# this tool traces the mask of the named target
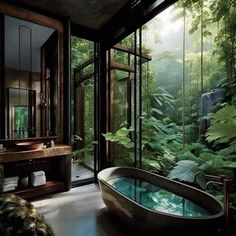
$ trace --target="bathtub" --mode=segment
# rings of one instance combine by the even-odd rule
[[[212,196],[202,191],[190,186],[166,178],[140,169],[127,167],[113,167],[105,169],[98,173],[98,178],[103,200],[108,209],[117,216],[122,218],[127,223],[135,227],[138,226],[140,230],[155,231],[163,229],[185,229],[211,231],[218,231],[223,225],[224,213],[222,205]],[[198,216],[194,217],[182,215],[178,215],[166,212],[160,211],[155,209],[151,209],[130,197],[119,191],[113,186],[112,181],[119,180],[120,178],[140,180],[144,181],[152,186],[156,186],[162,190],[166,191],[166,190],[177,195],[182,199],[191,201],[206,211],[208,215]],[[141,187],[141,191],[145,191]],[[136,196],[135,197],[140,198],[140,196]],[[153,194],[156,194],[155,190]]]

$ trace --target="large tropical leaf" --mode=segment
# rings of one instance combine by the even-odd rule
[[[178,162],[177,163],[177,164],[170,172],[168,176],[171,179],[177,179],[181,181],[192,182],[194,182],[194,177],[198,170],[198,165],[195,161],[189,160],[183,160]]]
[[[116,131],[115,134],[111,133],[112,132],[108,132],[105,134],[101,134],[105,137],[106,141],[115,142],[127,148],[132,148],[134,147],[134,143],[132,141],[129,137],[129,133],[132,129],[133,128],[126,129],[128,128],[122,127]]]
[[[127,127],[123,127],[119,129],[118,129],[115,134],[116,135],[120,137],[126,137],[129,133],[129,129],[125,128]]]
[[[195,161],[197,161],[197,157],[192,153],[188,150],[184,149],[183,150],[179,152],[176,156],[177,159],[181,161],[182,160],[189,160],[197,162]]]
[[[232,121],[231,122],[223,123],[216,123],[210,126],[206,134],[206,138],[208,142],[214,141],[217,143],[228,143],[235,139],[236,139],[236,123]]]
[[[211,125],[208,129],[207,133],[206,134],[206,138],[209,142],[213,141],[217,143],[229,143],[235,140],[236,140],[236,108],[231,105],[227,105],[218,111],[213,115],[212,116],[213,120],[211,121]]]
[[[115,142],[119,140],[119,139],[110,132],[105,133],[107,134],[102,134],[105,138],[106,142],[107,141]]]
[[[213,120],[213,122],[224,122],[224,123],[228,121],[235,121],[236,117],[236,109],[235,107],[231,105],[228,105],[224,107],[218,111],[212,116]]]
[[[153,167],[158,170],[161,170],[161,168],[160,164],[156,161],[155,161],[152,160],[148,162],[148,166],[149,165]]]
[[[119,143],[127,148],[133,148],[134,147],[134,143],[132,142],[130,138],[126,137],[122,137],[119,139]]]
[[[224,165],[224,167],[231,168],[236,168],[236,161],[226,161]]]
[[[195,180],[195,181],[201,188],[205,190],[206,188],[207,182],[205,177],[205,173],[203,172],[201,172],[197,174]]]
[[[198,160],[199,158],[199,161],[203,163],[209,161],[216,159],[214,158],[219,158],[223,159],[223,157],[219,155],[212,153],[206,152],[204,152],[200,154]]]
[[[153,98],[159,106],[162,106],[164,104],[162,102],[158,97],[154,96],[153,97]]]
[[[160,110],[156,108],[152,108],[153,109],[151,110],[159,115],[163,115],[163,112]]]
[[[232,142],[230,146],[219,151],[219,154],[222,155],[226,156],[231,154],[236,153],[236,142],[233,143]]]

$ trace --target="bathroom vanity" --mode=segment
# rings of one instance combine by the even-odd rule
[[[25,199],[41,196],[49,193],[63,191],[67,191],[70,189],[71,181],[71,147],[63,145],[55,145],[57,146],[41,149],[22,151],[11,149],[5,151],[0,153],[0,165],[3,165],[4,169],[4,178],[8,177],[19,176],[19,181],[18,186],[15,191],[11,191],[11,193],[15,194]],[[33,171],[41,171],[42,169],[45,173],[46,177],[46,184],[32,188],[30,176]],[[22,186],[21,179],[28,179],[27,183]]]

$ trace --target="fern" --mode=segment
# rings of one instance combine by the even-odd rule
[[[211,142],[213,141],[216,143],[224,143],[229,144],[236,140],[236,121],[235,123],[236,117],[236,108],[232,106],[227,105],[215,113],[212,117],[213,118],[211,126],[208,129],[206,136],[207,141]]]
[[[213,121],[213,125],[216,121],[216,123],[222,123],[222,122],[224,123],[232,121],[235,121],[236,117],[236,108],[234,106],[230,105],[227,105],[218,111],[213,115],[212,114]]]
[[[217,123],[209,127],[208,131],[206,135],[209,142],[214,141],[217,143],[230,143],[231,141],[236,139],[236,123],[230,122],[226,123]]]

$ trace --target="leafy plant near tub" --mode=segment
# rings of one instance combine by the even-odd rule
[[[117,143],[129,149],[134,147],[134,143],[132,141],[129,136],[130,132],[134,130],[133,129],[132,127],[128,128],[124,127],[122,127],[115,132],[116,133],[108,132],[105,134],[101,134],[105,137],[106,141],[109,141]]]
[[[212,116],[211,126],[210,126],[206,135],[206,137],[207,141],[212,142],[217,145],[218,144],[226,144],[227,146],[226,148],[220,151],[221,154],[228,155],[233,153],[236,152],[236,108],[231,105],[227,105],[221,109],[214,114]]]
[[[142,118],[143,122],[143,129],[142,152],[142,168],[147,170],[156,172],[165,176],[167,176],[170,171],[174,166],[176,162],[176,153],[183,149],[182,140],[181,127],[173,123],[167,123],[171,121],[166,119],[162,121],[153,116],[149,116],[144,114]],[[124,148],[129,152],[131,157],[134,144],[130,137],[133,130],[132,128],[127,128],[123,126],[114,133],[110,132],[103,134],[106,140],[111,142],[116,143]]]
[[[208,142],[212,142],[213,148],[220,144],[224,144],[226,148],[216,151],[212,151],[214,150],[208,148],[203,144],[192,144],[185,149],[181,150],[176,156],[178,161],[173,169],[168,176],[173,179],[178,179],[182,181],[193,182],[194,175],[199,171],[204,171],[208,173],[217,174],[223,174],[232,175],[232,169],[236,169],[236,159],[234,155],[231,155],[236,153],[236,108],[231,105],[226,105],[226,106],[217,111],[215,114],[212,114],[212,119],[211,124],[206,134],[206,138]],[[194,147],[197,145],[197,152],[194,152]]]
[[[142,118],[143,122],[143,153],[142,158],[143,168],[149,170],[157,172],[166,176],[176,163],[175,152],[181,150],[182,146],[182,142],[181,133],[180,127],[174,123],[170,123],[166,120],[162,121],[153,116],[147,116],[145,113]]]
[[[197,172],[202,171],[206,172],[209,174],[222,174],[232,176],[233,172],[229,169],[232,168],[236,168],[236,162],[228,159],[226,156],[221,155],[216,152],[208,151],[210,152],[202,152],[197,156],[194,155],[191,151],[187,149],[183,149],[180,153],[177,154],[177,160],[178,160],[175,167],[171,170],[169,175],[167,176],[172,179],[177,179],[181,181],[192,182],[194,181],[194,177]]]
[[[128,128],[125,127],[126,124],[122,124],[120,128],[115,132],[108,132],[104,134],[101,134],[104,136],[105,140],[119,145],[119,150],[117,150],[115,158],[113,158],[116,163],[116,165],[123,166],[131,166],[133,165],[132,152],[133,154],[132,150],[134,146],[134,143],[131,138],[131,133],[133,130],[133,128],[132,127]]]

